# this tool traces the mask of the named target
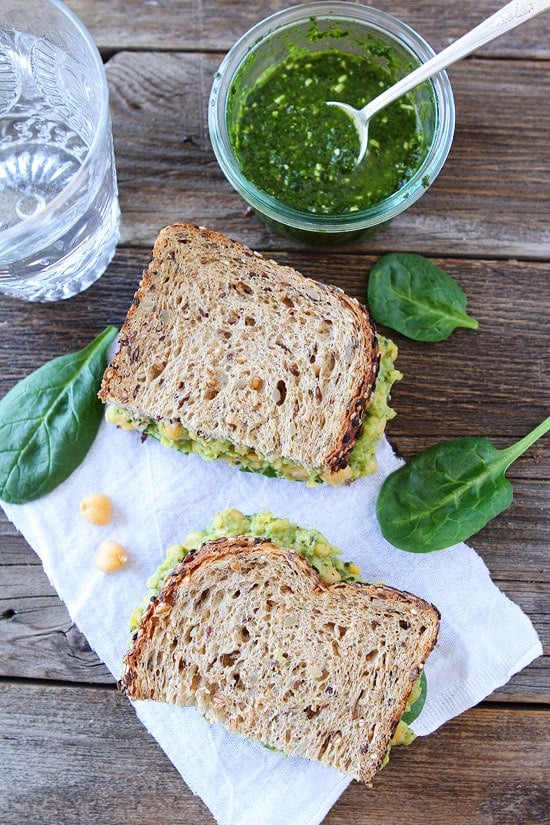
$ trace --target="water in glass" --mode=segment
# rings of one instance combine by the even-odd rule
[[[27,300],[44,301],[71,297],[86,288],[102,274],[113,256],[118,236],[119,209],[106,85],[101,61],[85,30],[73,29],[74,21],[60,17],[52,21],[50,30],[47,19],[34,34],[30,8],[29,25],[22,30],[15,27],[0,29],[0,292]],[[48,13],[47,7],[52,5],[55,15],[65,14],[61,2],[40,0],[42,17]]]

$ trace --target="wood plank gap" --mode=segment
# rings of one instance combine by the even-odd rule
[[[89,691],[104,690],[122,694],[119,690],[116,683],[98,683],[76,682],[59,679],[44,679],[7,676],[0,676],[0,685],[34,687],[81,689]],[[550,712],[550,701],[542,697],[536,697],[529,701],[513,698],[508,701],[497,694],[492,694],[463,713],[473,710],[489,711],[546,712]]]
[[[282,245],[276,249],[263,249],[257,246],[256,251],[268,258],[272,258],[276,260],[278,255],[289,254],[309,256],[328,255],[334,259],[354,256],[358,258],[364,258],[371,257],[380,258],[385,252],[373,252],[369,249],[346,245],[339,247],[316,247],[304,245],[300,246],[292,245],[286,246],[284,237],[280,236],[277,240],[282,240]],[[450,262],[475,262],[480,261],[488,264],[495,263],[526,263],[546,265],[545,261],[539,257],[526,255],[521,257],[506,255],[501,256],[495,255],[489,257],[482,255],[475,255],[456,254],[445,259]],[[146,254],[151,252],[151,247],[146,245],[133,243],[129,241],[119,245],[119,250],[125,249],[142,252]],[[426,253],[418,253],[429,259],[442,259],[443,255],[439,253]],[[392,252],[389,248],[386,252]]]
[[[46,679],[5,676],[0,675],[0,685],[13,686],[19,685],[29,687],[64,688],[90,690],[104,689],[109,691],[119,692],[116,682],[110,683],[97,683],[78,681],[72,681],[60,679]],[[509,707],[512,705],[505,705]]]
[[[467,60],[486,62],[515,62],[524,64],[529,63],[541,63],[550,62],[550,58],[545,55],[531,55],[526,57],[518,54],[503,52],[498,53],[476,53],[462,59]]]
[[[100,48],[100,52],[103,62],[106,63],[116,55],[125,53],[138,54],[143,53],[148,54],[152,53],[166,55],[172,54],[177,55],[193,55],[197,54],[204,55],[219,55],[220,64],[228,50],[224,51],[206,46],[201,48],[185,47],[178,48],[174,47],[154,47],[125,47],[117,49]]]

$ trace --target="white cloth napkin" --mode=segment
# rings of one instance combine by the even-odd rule
[[[425,708],[413,727],[418,736],[427,734],[481,700],[543,652],[539,639],[528,618],[492,582],[485,564],[466,544],[426,555],[405,554],[384,542],[375,519],[375,500],[383,478],[400,464],[385,438],[378,448],[379,473],[341,489],[324,486],[308,489],[303,484],[244,473],[221,462],[206,462],[194,456],[183,456],[149,438],[142,444],[138,433],[121,431],[103,422],[96,440],[85,461],[64,484],[43,499],[24,505],[3,505],[7,515],[39,555],[50,580],[79,628],[116,678],[120,677],[121,661],[128,644],[128,617],[144,596],[146,579],[162,560],[166,546],[184,539],[189,531],[207,526],[216,512],[232,506],[248,514],[267,509],[306,528],[315,527],[343,551],[343,558],[358,563],[364,578],[387,583],[415,593],[436,604],[443,615],[439,641],[426,666],[429,690]],[[136,702],[136,712],[191,788],[208,806],[219,825],[318,825],[350,781],[344,775],[303,759],[285,757],[205,722],[193,708],[180,709],[150,702]],[[79,505],[84,496],[95,491],[105,492],[115,502],[112,523],[103,527],[91,526],[80,516]],[[107,537],[118,541],[128,549],[130,563],[119,573],[103,574],[93,564],[98,543]]]

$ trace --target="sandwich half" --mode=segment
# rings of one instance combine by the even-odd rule
[[[392,342],[377,335],[366,308],[337,288],[308,279],[295,270],[271,261],[217,232],[180,223],[163,229],[155,242],[151,263],[145,272],[119,336],[119,348],[105,372],[99,396],[108,406],[107,419],[123,428],[139,430],[185,453],[194,452],[207,459],[221,458],[250,471],[304,481],[309,484],[347,482],[376,470],[374,453],[388,419],[394,416],[389,403],[391,385],[401,376],[395,368],[396,347]]]
[[[439,625],[438,609],[421,598],[383,585],[360,583],[356,566],[341,562],[338,551],[318,532],[305,530],[266,512],[247,517],[234,509],[218,514],[207,531],[192,534],[185,544],[172,548],[160,574],[149,583],[154,588],[146,607],[134,618],[137,623],[130,649],[124,660],[121,688],[133,700],[152,700],[182,706],[194,705],[210,721],[285,754],[310,758],[368,784],[387,759],[390,745],[415,738],[401,719],[409,710],[426,660],[436,642]]]

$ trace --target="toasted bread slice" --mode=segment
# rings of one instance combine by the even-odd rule
[[[130,698],[154,700],[181,706],[195,705],[207,719],[285,753],[316,760],[368,784],[383,761],[415,681],[436,641],[439,624],[439,612],[424,600],[389,587],[345,582],[326,584],[303,555],[265,539],[241,536],[214,540],[202,545],[167,576],[161,593],[147,606],[124,662],[121,686]]]
[[[126,427],[140,429],[185,452],[195,451],[207,458],[221,457],[252,470],[309,481],[343,482],[350,479],[349,461],[378,375],[380,355],[375,329],[366,309],[339,289],[306,278],[293,269],[275,263],[216,232],[188,225],[173,225],[162,230],[155,243],[152,260],[143,278],[120,334],[118,351],[105,373],[99,397],[119,411],[110,419]],[[377,441],[391,411],[383,405]]]

